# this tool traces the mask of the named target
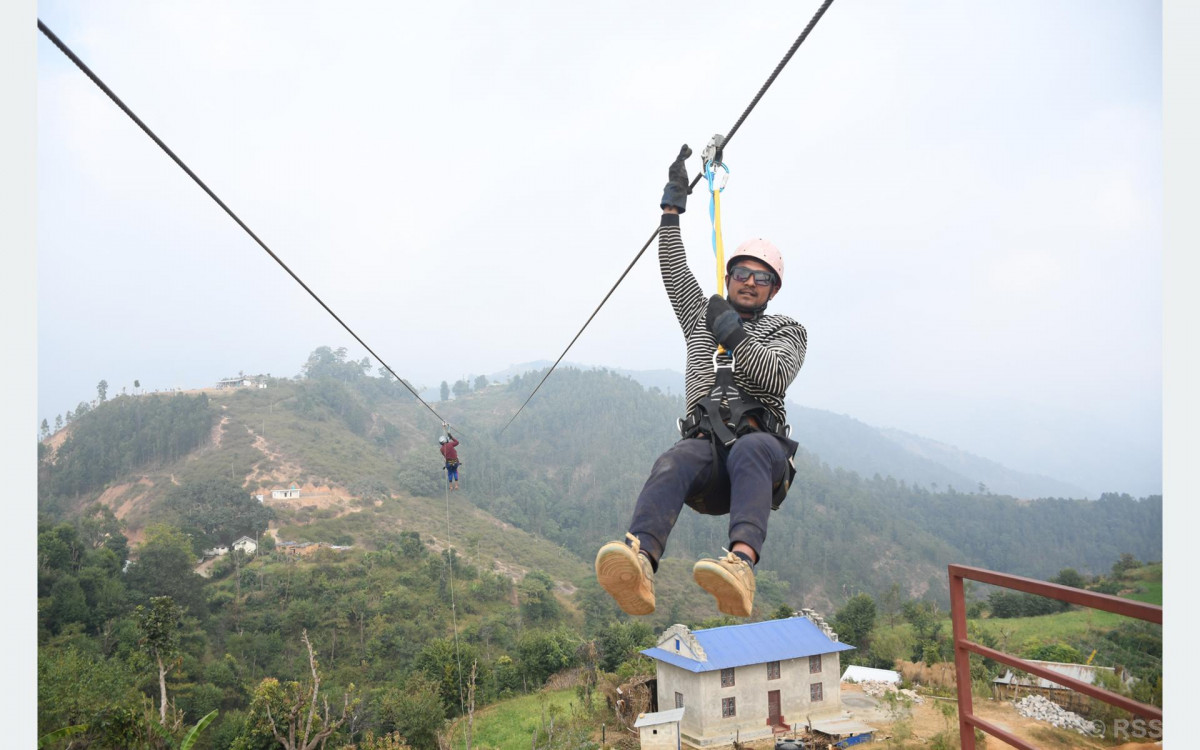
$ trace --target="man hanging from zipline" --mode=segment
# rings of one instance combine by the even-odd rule
[[[764,314],[768,303],[781,289],[784,267],[781,253],[769,240],[750,238],[736,249],[723,269],[729,297],[714,295],[708,300],[689,269],[679,227],[679,215],[685,211],[688,188],[685,160],[692,152],[685,143],[671,166],[660,206],[659,259],[664,285],[685,338],[687,354],[685,384],[688,414],[680,423],[682,439],[658,458],[638,498],[625,540],[602,545],[594,562],[598,581],[626,613],[643,616],[655,610],[654,578],[669,535],[684,504],[705,515],[729,515],[729,547],[723,557],[700,559],[693,567],[693,579],[715,598],[720,612],[744,618],[751,614],[755,589],[754,567],[759,561],[770,511],[779,507],[795,472],[790,462],[799,444],[787,438],[785,392],[802,366],[806,350],[806,329],[790,317]],[[714,246],[720,262],[719,209],[714,220]],[[711,163],[720,164],[720,148],[713,162],[707,150],[705,168],[712,187]]]
[[[460,442],[448,432],[448,424],[443,421],[442,425],[446,435],[439,437],[440,450],[445,462],[449,489],[454,490],[459,489],[458,468],[460,464],[456,449]]]

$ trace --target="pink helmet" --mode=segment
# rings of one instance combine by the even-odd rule
[[[735,250],[727,263],[727,274],[739,257],[753,258],[764,263],[776,273],[781,288],[784,272],[784,264],[781,252],[775,245],[766,239],[758,238],[752,238],[741,243]]]

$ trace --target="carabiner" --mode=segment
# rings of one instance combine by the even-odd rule
[[[702,160],[704,167],[705,175],[710,193],[723,191],[727,183],[729,175],[729,169],[723,162],[723,147],[725,140],[724,136],[720,134],[715,134],[702,152]],[[720,185],[714,188],[714,183],[717,177],[716,170],[717,166],[725,172],[721,176]]]
[[[718,161],[716,162],[705,162],[705,177],[708,183],[709,192],[723,192],[728,181],[730,171],[727,165]],[[719,185],[714,188],[714,181],[719,177],[715,169],[719,167],[723,172],[720,176]]]

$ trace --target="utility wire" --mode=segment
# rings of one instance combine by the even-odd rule
[[[131,119],[272,258],[311,296],[362,346],[423,405],[443,423],[447,422],[360,337],[294,272],[150,129],[93,71],[38,18],[38,28],[56,46]]]
[[[726,146],[765,93],[832,3],[834,0],[825,0],[805,28],[792,45],[727,134],[722,147]],[[528,404],[573,345],[656,237],[659,231],[657,227],[575,336],[560,355],[526,400],[500,431],[501,435]],[[702,171],[696,174],[688,188],[688,193],[691,193],[703,175]]]

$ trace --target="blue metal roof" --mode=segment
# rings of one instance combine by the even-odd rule
[[[849,650],[855,647],[831,639],[804,616],[692,631],[693,635],[706,654],[707,661],[699,662],[680,654],[657,647],[641,650],[642,654],[686,670],[697,673]]]

